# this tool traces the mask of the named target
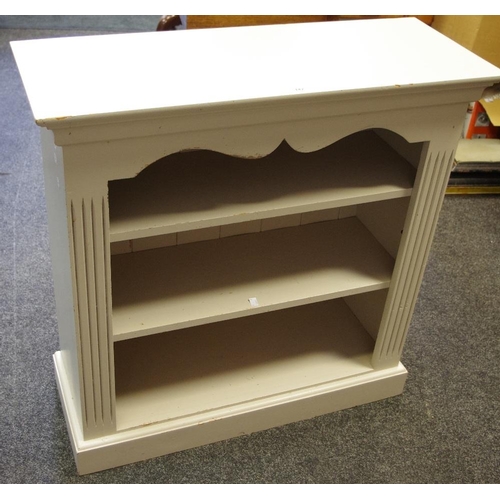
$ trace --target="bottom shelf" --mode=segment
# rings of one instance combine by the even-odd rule
[[[115,343],[116,401],[116,418],[118,431],[163,421],[188,419],[195,422],[275,405],[285,398],[298,398],[300,392],[315,391],[323,385],[372,371],[371,360],[374,342],[343,300],[338,299],[161,334],[133,339]]]

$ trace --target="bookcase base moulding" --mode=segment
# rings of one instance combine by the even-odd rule
[[[60,346],[54,357],[57,384],[79,474],[89,473],[210,443],[402,394],[407,374],[401,357],[468,102],[479,99],[484,89],[500,80],[500,71],[413,18],[82,37],[11,43],[41,136]],[[173,51],[190,65],[180,75],[163,75],[154,61]],[[332,48],[333,65],[326,64],[324,47],[341,47],[341,54]],[[52,75],[49,82],[38,77],[41,67]]]

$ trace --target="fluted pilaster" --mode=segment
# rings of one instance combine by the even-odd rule
[[[410,206],[410,213],[405,232],[396,264],[393,281],[392,281],[374,352],[373,361],[374,366],[378,368],[395,365],[399,362],[409,325],[420,287],[431,244],[454,156],[454,150],[446,150],[434,151],[430,147],[420,177],[416,180],[416,195]]]
[[[70,214],[70,238],[75,290],[75,314],[79,363],[81,368],[82,416],[84,435],[86,439],[109,433],[114,427],[114,399],[113,348],[111,333],[111,303],[108,206],[107,197],[102,195],[94,196],[73,197],[69,202]]]

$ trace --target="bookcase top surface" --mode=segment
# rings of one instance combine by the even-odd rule
[[[263,101],[296,96],[395,89],[400,91],[417,86],[427,88],[450,84],[482,83],[486,86],[500,79],[500,70],[414,18],[388,19],[311,23],[265,26],[53,38],[12,42],[11,46],[36,120],[41,126],[70,117],[75,120],[83,117],[114,114],[125,115],[146,111],[191,108],[195,110],[219,103]]]

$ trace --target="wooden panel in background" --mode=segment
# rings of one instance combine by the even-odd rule
[[[187,15],[187,25],[188,29],[193,29],[223,27],[250,26],[257,25],[280,24],[310,22],[315,22],[345,20],[374,19],[380,18],[403,17],[416,17],[430,26],[433,19],[432,15],[409,16],[387,15]]]

